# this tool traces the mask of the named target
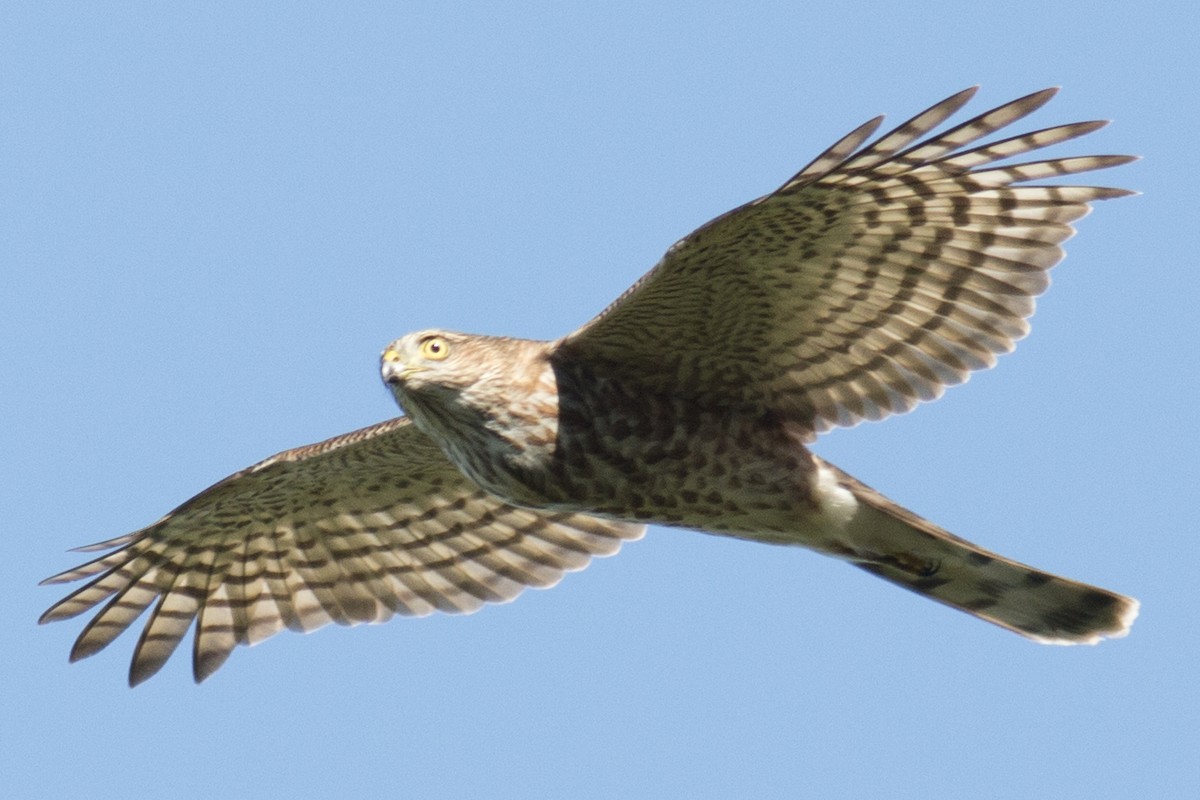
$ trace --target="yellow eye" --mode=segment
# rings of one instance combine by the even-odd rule
[[[423,357],[428,360],[437,361],[443,360],[449,356],[449,344],[442,336],[432,336],[422,341],[420,348],[420,352]]]

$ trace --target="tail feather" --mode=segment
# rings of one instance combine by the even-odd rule
[[[900,506],[833,466],[823,462],[821,466],[832,471],[839,486],[852,494],[857,504],[844,526],[845,551],[840,554],[859,567],[890,582],[1042,643],[1055,644],[1090,644],[1127,635],[1140,607],[1136,599],[1042,571],[986,550],[944,530]]]

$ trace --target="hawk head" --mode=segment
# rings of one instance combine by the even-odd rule
[[[426,330],[405,335],[387,346],[381,356],[381,375],[399,405],[423,428],[457,428],[465,424],[478,424],[505,415],[536,391],[549,369],[547,357],[548,343],[502,337],[481,336],[441,330]]]
[[[390,344],[381,355],[381,375],[399,405],[420,429],[436,441],[453,463],[483,488],[506,497],[534,497],[525,483],[529,470],[543,463],[554,443],[557,430],[557,386],[549,358],[553,345],[547,342],[464,334],[439,330],[428,330],[406,335]]]

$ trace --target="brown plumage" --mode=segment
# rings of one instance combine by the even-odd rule
[[[157,672],[194,621],[196,680],[212,674],[236,644],[252,644],[282,629],[381,621],[396,613],[462,612],[515,597],[524,586],[545,586],[640,534],[646,521],[759,541],[807,546],[1040,642],[1073,643],[1124,635],[1137,612],[1136,600],[1020,565],[947,533],[811,454],[805,447],[821,430],[907,411],[1012,350],[1076,220],[1096,201],[1129,194],[1122,189],[1022,184],[1126,163],[1125,156],[1085,156],[994,167],[995,162],[1085,135],[1104,123],[1062,125],[964,149],[1043,105],[1054,91],[1032,94],[921,141],[974,94],[955,94],[865,147],[880,118],[855,129],[775,192],[719,217],[671,247],[658,265],[594,320],[555,343],[427,331],[400,338],[383,352],[383,378],[409,416],[277,456],[229,477],[143,530],[93,547],[110,552],[48,581],[93,580],[46,612],[42,621],[71,617],[109,601],[78,638],[72,659],[96,653],[154,604],[133,658],[131,684]]]

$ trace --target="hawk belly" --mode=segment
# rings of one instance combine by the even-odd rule
[[[538,448],[541,457],[531,465],[526,449],[520,462],[503,458],[503,475],[489,475],[471,465],[460,465],[487,489],[514,503],[560,511],[576,511],[625,520],[634,520],[784,544],[799,544],[827,551],[828,511],[816,460],[803,444],[807,432],[772,411],[717,407],[683,398],[639,395],[634,399],[601,382],[584,385],[559,377],[557,427],[553,439]]]

